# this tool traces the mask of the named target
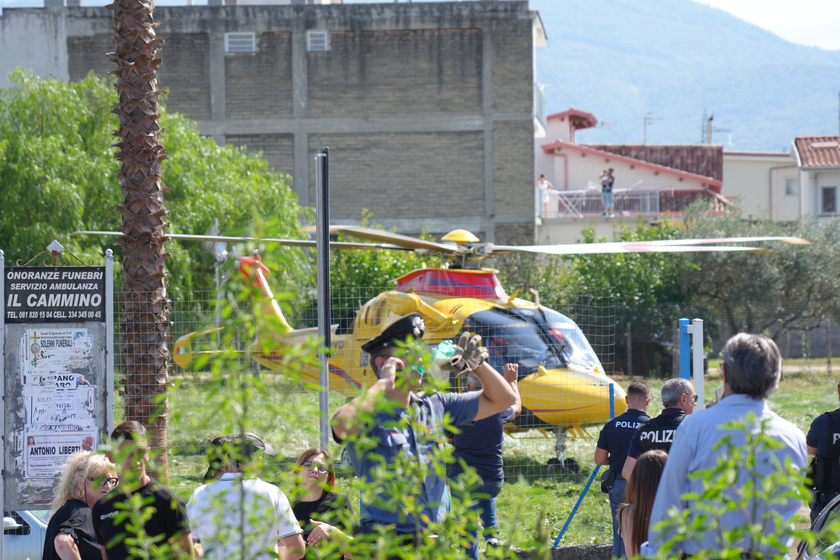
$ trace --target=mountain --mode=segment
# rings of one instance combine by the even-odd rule
[[[531,8],[539,11],[548,36],[548,46],[537,50],[537,80],[544,85],[549,114],[573,107],[592,113],[605,125],[578,132],[577,141],[596,143],[640,143],[643,139],[645,114],[660,118],[648,124],[648,143],[700,143],[704,111],[714,114],[713,126],[730,130],[713,132],[712,140],[730,150],[788,151],[794,136],[838,133],[838,95],[840,91],[840,52],[796,45],[720,10],[687,0],[531,0]]]

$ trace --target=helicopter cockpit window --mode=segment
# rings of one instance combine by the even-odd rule
[[[555,311],[548,309],[543,309],[547,321],[552,333],[556,336],[561,336],[566,345],[566,350],[568,354],[567,359],[569,363],[575,365],[590,369],[601,366],[600,361],[583,333],[577,325],[567,317]]]
[[[492,310],[486,310],[474,314],[465,321],[466,328],[482,336],[483,345],[488,349],[489,355],[488,361],[497,371],[501,371],[506,363],[518,363],[520,367],[520,378],[534,373],[541,364],[548,369],[565,367],[565,363],[559,354],[548,345],[538,326],[510,315]]]
[[[572,365],[591,370],[600,366],[600,362],[582,332],[573,321],[561,314],[544,308],[535,312],[529,309],[498,309],[476,312],[465,321],[465,327],[481,335],[489,354],[488,362],[500,372],[506,363],[514,362],[520,365],[520,378],[536,372],[540,365],[547,369],[568,367]]]

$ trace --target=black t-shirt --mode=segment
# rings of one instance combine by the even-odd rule
[[[101,560],[101,550],[96,538],[92,521],[91,509],[82,501],[75,499],[70,499],[50,518],[47,528],[43,552],[43,560],[59,560],[60,558],[55,549],[54,540],[61,534],[70,535],[74,540],[78,548],[82,560]]]
[[[296,502],[292,508],[296,518],[304,532],[303,537],[305,541],[315,527],[309,520],[323,521],[335,526],[346,533],[350,532],[351,527],[347,526],[342,518],[347,516],[339,513],[345,508],[352,517],[353,511],[352,504],[345,496],[330,492],[324,492],[318,500],[310,502]]]
[[[627,455],[635,459],[648,450],[656,449],[669,452],[676,430],[685,417],[685,411],[676,407],[664,408],[660,415],[646,422],[639,427],[630,444]]]
[[[143,499],[152,498],[150,505],[154,509],[154,513],[144,526],[147,536],[165,535],[164,542],[169,541],[191,531],[183,501],[168,488],[154,481],[148,483],[131,494],[139,494]],[[116,490],[108,494],[95,504],[92,511],[93,523],[97,540],[100,544],[107,545],[115,536],[126,533],[125,521],[116,526],[113,521],[114,517],[126,508],[117,505],[127,500],[126,494]],[[105,549],[109,560],[126,560],[132,557],[122,538],[119,543]]]
[[[463,459],[466,464],[474,468],[483,481],[503,480],[504,476],[503,468],[502,449],[505,424],[512,421],[514,416],[513,407],[508,409],[479,421],[471,421],[457,427],[462,432],[454,435],[453,440],[454,449],[452,456],[456,461],[450,468],[449,476],[454,477],[462,474],[463,470],[458,459]]]
[[[606,423],[599,436],[597,447],[609,452],[609,468],[616,473],[617,479],[622,479],[621,474],[631,442],[638,428],[650,418],[644,411],[629,408],[626,412]]]

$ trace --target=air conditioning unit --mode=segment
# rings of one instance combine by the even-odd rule
[[[324,52],[330,50],[330,35],[329,30],[318,30],[312,29],[306,31],[307,49],[308,52]]]
[[[233,32],[229,33],[225,33],[225,50],[226,54],[252,54],[256,52],[255,33],[251,32]]]

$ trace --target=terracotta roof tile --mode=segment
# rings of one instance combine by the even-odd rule
[[[723,149],[721,145],[706,145],[702,144],[690,145],[636,145],[614,144],[581,144],[591,148],[679,170],[720,181],[723,177]]]
[[[802,168],[840,167],[840,136],[809,136],[795,138],[795,145]]]

